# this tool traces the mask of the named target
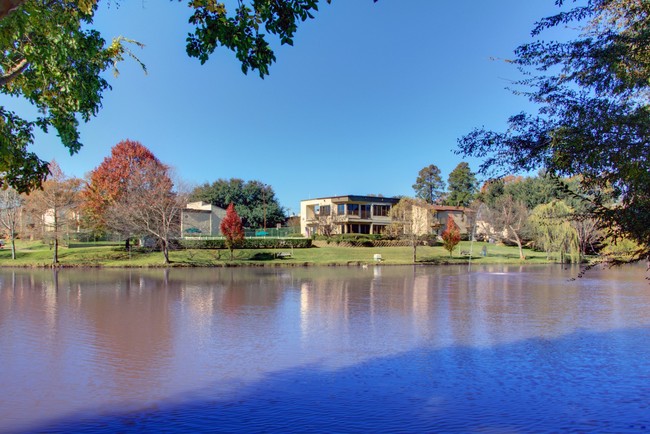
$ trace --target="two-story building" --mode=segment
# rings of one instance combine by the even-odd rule
[[[399,198],[392,198],[372,196],[346,195],[342,196],[326,197],[301,201],[300,215],[301,233],[308,237],[315,234],[325,235],[342,234],[381,234],[392,221],[390,214],[391,208],[399,202]],[[462,235],[468,233],[467,209],[460,207],[433,205],[422,203],[414,212],[419,221],[425,222],[418,231],[418,235],[432,234],[439,235],[446,229],[448,218],[451,217],[459,228]]]
[[[398,203],[399,199],[393,198],[370,196],[346,195],[313,199],[301,201],[300,215],[301,233],[308,237],[315,234],[345,234],[349,233],[364,234],[380,234],[391,223],[390,212],[391,207]]]

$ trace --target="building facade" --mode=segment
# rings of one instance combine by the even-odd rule
[[[224,209],[205,202],[193,202],[187,204],[183,210],[181,216],[181,231],[182,237],[186,237],[217,236],[221,235],[220,226],[221,222],[227,213]]]
[[[309,237],[316,234],[328,236],[338,234],[381,234],[392,221],[390,213],[392,207],[399,203],[400,199],[370,196],[346,195],[313,199],[301,201],[300,216],[301,232],[304,236]],[[460,207],[433,205],[422,203],[414,206],[411,215],[412,219],[422,223],[417,226],[416,235],[423,235],[432,234],[440,236],[447,226],[448,218],[452,218],[460,230],[461,234],[469,234],[469,223],[467,215],[467,209]]]
[[[325,235],[342,234],[381,234],[391,222],[390,210],[400,199],[371,196],[347,195],[305,200],[301,202],[300,213],[301,233],[307,237],[317,234]]]

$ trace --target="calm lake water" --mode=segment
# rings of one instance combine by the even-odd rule
[[[470,273],[466,267],[383,267],[137,270],[0,271],[0,432],[481,432],[562,432],[566,431],[635,432],[650,430],[650,286],[642,267],[590,271],[583,279],[570,280],[578,271],[555,266],[474,268]]]

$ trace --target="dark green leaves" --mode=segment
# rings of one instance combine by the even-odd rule
[[[241,65],[242,70],[245,74],[250,70],[257,70],[261,78],[269,74],[269,67],[277,59],[267,39],[269,35],[276,35],[281,44],[293,45],[293,38],[300,22],[313,18],[312,11],[318,11],[318,0],[253,0],[249,2],[241,1],[230,16],[225,5],[214,0],[194,0],[188,4],[195,11],[188,21],[196,27],[193,34],[188,34],[186,50],[189,56],[198,58],[202,64],[206,62],[217,47],[222,46],[234,52]]]

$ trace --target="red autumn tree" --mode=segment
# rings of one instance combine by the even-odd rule
[[[170,243],[180,230],[180,215],[187,202],[184,194],[173,190],[173,184],[165,172],[159,172],[160,166],[146,162],[130,177],[131,185],[123,194],[108,207],[104,215],[107,227],[121,233],[130,234],[146,235],[156,240],[164,257],[165,264],[170,263],[169,255]]]
[[[168,168],[158,160],[150,150],[137,141],[125,140],[120,142],[112,148],[110,156],[105,158],[101,164],[90,173],[90,178],[82,193],[83,203],[82,208],[90,226],[98,230],[107,229],[106,214],[107,209],[126,194],[130,189],[135,188],[138,181],[134,178],[141,178],[140,174],[144,172],[156,172],[163,182],[168,184],[171,190],[172,183],[168,175]]]
[[[441,236],[443,241],[443,246],[449,253],[449,255],[451,258],[453,249],[459,244],[461,236],[460,235],[460,231],[458,227],[451,216],[449,214],[447,221],[447,227],[443,232]]]
[[[244,233],[241,219],[237,213],[234,204],[231,202],[226,211],[226,215],[222,221],[220,227],[222,233],[225,238],[226,247],[230,250],[230,259],[233,260],[233,253],[235,248],[242,244],[244,237]]]

